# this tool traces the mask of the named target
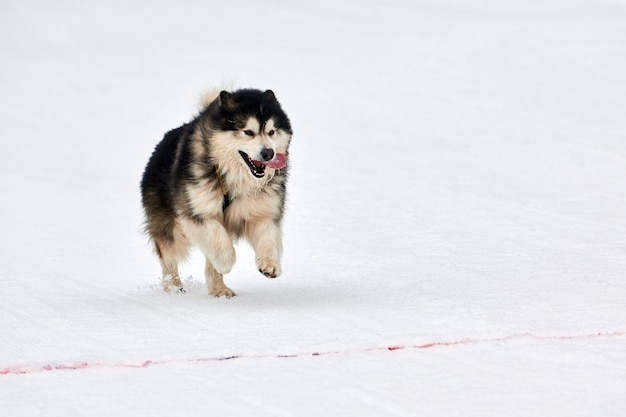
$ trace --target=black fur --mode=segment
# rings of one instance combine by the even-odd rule
[[[289,119],[282,110],[272,91],[268,90],[263,93],[259,90],[251,89],[243,89],[232,92],[223,91],[220,93],[219,100],[217,100],[205,110],[210,119],[212,129],[227,131],[230,130],[238,130],[244,127],[247,121],[251,117],[255,117],[260,121],[262,127],[271,117],[275,121],[276,127],[283,130],[291,135],[293,133]]]
[[[173,241],[173,228],[176,215],[174,208],[174,190],[176,186],[177,178],[181,177],[179,170],[186,165],[183,161],[176,161],[177,149],[181,142],[188,138],[193,128],[194,123],[188,123],[166,133],[162,141],[158,143],[146,167],[141,181],[142,203],[147,215],[146,231],[156,240],[162,239],[169,242]]]

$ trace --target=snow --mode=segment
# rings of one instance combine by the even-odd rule
[[[0,243],[0,407],[3,416],[208,416],[410,416],[622,416],[626,408],[626,1],[608,0],[474,2],[469,0],[271,1],[52,2],[11,0],[0,3],[0,156],[0,217],[4,222]],[[243,87],[272,88],[290,116],[295,134],[290,154],[290,177],[282,277],[270,281],[256,272],[251,248],[239,244],[237,265],[225,281],[239,295],[230,300],[207,297],[201,256],[197,253],[182,269],[189,292],[170,296],[159,290],[160,268],[143,234],[138,184],[148,156],[165,131],[191,119],[202,90],[224,82]]]

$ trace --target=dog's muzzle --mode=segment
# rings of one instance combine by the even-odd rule
[[[287,159],[285,154],[275,153],[272,149],[266,148],[261,151],[261,156],[265,161],[258,161],[251,158],[244,151],[238,151],[249,168],[252,175],[257,178],[262,178],[265,174],[266,166],[275,169],[283,169],[286,165]]]

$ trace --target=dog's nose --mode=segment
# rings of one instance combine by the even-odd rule
[[[273,149],[268,148],[264,148],[261,152],[261,157],[262,157],[264,161],[269,161],[273,159],[274,157],[274,153]]]

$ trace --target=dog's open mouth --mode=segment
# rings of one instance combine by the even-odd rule
[[[248,166],[253,176],[257,178],[262,178],[265,173],[266,166],[278,170],[284,168],[287,164],[287,155],[283,153],[276,153],[273,159],[265,162],[255,160],[251,158],[244,152],[240,150],[239,152],[242,158]]]
[[[251,159],[244,151],[239,151],[242,158],[248,166],[253,176],[257,178],[262,178],[265,174],[265,170],[266,166],[264,162],[258,161]]]

